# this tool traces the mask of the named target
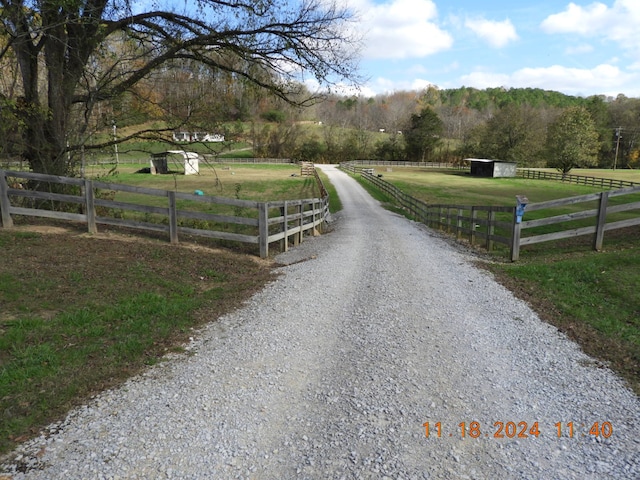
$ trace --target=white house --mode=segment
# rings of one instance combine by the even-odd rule
[[[174,131],[172,136],[174,141],[177,142],[224,142],[225,138],[224,135],[218,134],[212,134],[205,132],[176,131],[175,131]]]

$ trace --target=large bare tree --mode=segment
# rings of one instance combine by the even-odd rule
[[[201,0],[191,2],[174,1],[172,8],[141,11],[133,0],[0,0],[0,60],[14,60],[20,71],[20,97],[16,103],[16,114],[24,128],[24,156],[34,171],[60,175],[73,174],[76,166],[71,153],[79,151],[86,142],[88,125],[98,106],[126,93],[139,96],[150,88],[135,90],[142,83],[152,84],[151,76],[160,69],[196,62],[267,90],[284,99],[299,99],[295,94],[307,75],[326,87],[344,81],[357,83],[355,38],[351,38],[352,13],[333,0]],[[162,2],[143,2],[144,5],[162,5]],[[146,100],[153,101],[153,95],[148,95]]]

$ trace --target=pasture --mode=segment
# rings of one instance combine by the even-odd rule
[[[530,303],[543,319],[557,327],[580,344],[585,352],[596,357],[621,374],[636,392],[640,393],[640,266],[640,226],[605,233],[604,251],[596,252],[591,249],[592,240],[589,236],[525,246],[517,263],[506,262],[503,253],[483,256],[478,265],[491,271],[495,277],[517,295]],[[382,174],[384,179],[407,193],[430,203],[477,205],[515,205],[515,195],[526,195],[531,202],[540,202],[598,192],[596,188],[547,180],[530,180],[519,178],[476,178],[460,171],[393,167],[390,172],[384,167],[376,167],[376,173]],[[617,171],[620,179],[640,182],[640,171]],[[555,210],[554,215],[570,213],[579,207],[570,206]],[[525,214],[525,218],[536,218],[546,212],[542,210]],[[596,173],[606,176],[608,171],[587,170],[582,172],[592,176]],[[622,212],[615,215],[618,220],[633,213]],[[389,201],[379,192],[374,192],[382,202]],[[635,201],[640,200],[640,194],[628,195]],[[580,209],[596,207],[581,203]],[[362,182],[370,191],[374,188],[367,182]],[[543,233],[543,229],[534,229],[537,233]],[[580,221],[572,223],[582,226]]]
[[[146,173],[135,173],[139,170],[148,167],[148,163],[127,165],[127,164],[118,165],[116,171],[112,173],[113,165],[94,166],[87,170],[87,176],[114,183],[121,183],[136,186],[192,193],[196,190],[202,191],[205,195],[261,201],[274,200],[288,200],[319,197],[320,193],[313,177],[300,177],[300,166],[292,164],[226,164],[222,163],[208,164],[201,162],[199,175],[183,175],[179,173],[159,175],[153,175]]]
[[[431,204],[497,205],[514,206],[516,195],[526,195],[531,203],[534,203],[597,192],[598,189],[582,185],[542,180],[530,180],[522,178],[484,178],[472,177],[467,171],[443,170],[428,168],[402,167],[385,167],[376,167],[376,174],[383,174],[383,179],[393,184],[408,194]],[[624,171],[575,169],[570,172],[574,175],[601,176],[608,179],[607,172],[617,173],[616,178],[640,183],[640,171],[628,170]]]

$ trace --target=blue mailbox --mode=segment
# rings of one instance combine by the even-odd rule
[[[529,202],[528,198],[526,196],[520,195],[516,195],[517,202],[516,211],[516,223],[521,223],[526,207]]]

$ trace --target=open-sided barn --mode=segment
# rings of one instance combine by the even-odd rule
[[[506,162],[498,160],[478,159],[471,158],[466,160],[470,162],[471,166],[471,175],[482,177],[491,177],[495,178],[502,177],[515,177],[517,164],[513,162]]]

